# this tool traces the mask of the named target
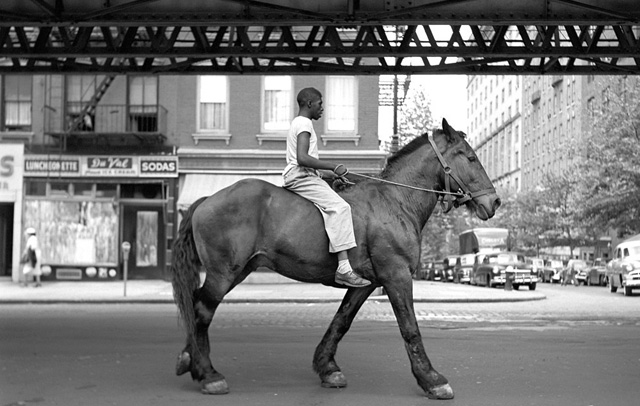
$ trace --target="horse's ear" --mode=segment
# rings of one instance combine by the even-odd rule
[[[447,137],[447,139],[450,143],[453,139],[453,137],[456,132],[456,130],[451,127],[445,118],[443,118],[442,123],[442,127],[443,131]]]

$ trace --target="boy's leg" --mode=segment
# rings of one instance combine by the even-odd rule
[[[329,251],[338,255],[339,264],[336,274],[335,281],[340,284],[353,287],[361,287],[370,285],[370,281],[360,277],[353,271],[348,259],[347,250],[356,246],[350,207],[324,180],[314,175],[298,178],[287,184],[286,188],[314,203],[319,209],[323,217],[326,231],[330,242]]]

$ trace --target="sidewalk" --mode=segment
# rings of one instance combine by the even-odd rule
[[[42,283],[42,287],[25,287],[13,282],[8,278],[0,278],[0,304],[25,303],[43,304],[50,303],[173,303],[173,297],[171,283],[163,280],[140,280],[126,281],[126,295],[124,281],[110,282],[67,282],[59,281]],[[346,291],[317,284],[309,284],[292,281],[288,283],[242,283],[226,296],[223,303],[315,303],[340,302]],[[458,284],[424,281],[414,281],[414,302],[507,302],[541,300],[547,298],[544,294],[524,288],[517,291],[505,291],[501,288],[492,289]],[[379,288],[367,300],[389,301]]]

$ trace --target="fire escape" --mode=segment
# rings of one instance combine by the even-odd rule
[[[117,79],[121,81],[117,89],[129,88],[121,82],[129,79],[125,76],[109,72],[105,75],[96,75],[84,76],[90,80],[80,87],[80,94],[76,93],[72,100],[67,84],[72,78],[68,75],[46,75],[45,80],[45,104],[44,119],[45,135],[50,138],[49,151],[64,152],[106,152],[111,153],[133,148],[147,152],[159,152],[171,147],[165,145],[167,129],[167,110],[155,101],[151,104],[139,101],[134,103],[124,91],[107,93]],[[114,59],[114,66],[123,66],[125,59]]]

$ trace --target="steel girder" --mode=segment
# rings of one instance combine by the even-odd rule
[[[523,3],[497,0],[387,1],[327,0],[317,4],[294,7],[295,1],[277,0],[266,2],[250,0],[106,0],[100,7],[84,0],[4,0],[0,8],[0,73],[56,73],[235,74],[445,74],[640,74],[640,13],[634,0],[612,0],[605,9],[595,0],[530,0]]]

